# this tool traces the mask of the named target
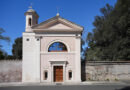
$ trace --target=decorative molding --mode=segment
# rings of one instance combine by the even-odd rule
[[[57,64],[63,65],[64,63],[66,66],[67,62],[68,61],[49,61],[50,63],[56,65],[54,64],[58,65]]]
[[[49,46],[55,42],[60,42],[64,44],[65,44],[65,45],[67,48],[67,52],[70,52],[70,48],[68,44],[64,41],[59,39],[56,39],[50,42],[49,43],[46,48],[46,51],[48,51]],[[64,51],[64,53],[65,53],[65,52]]]
[[[35,29],[43,25],[46,25],[52,23],[59,22],[64,23],[70,26],[77,28],[81,30],[83,30],[83,27],[72,22],[63,18],[59,16],[56,16],[54,17],[42,22],[42,23],[36,25],[31,28],[34,28]]]
[[[35,35],[35,38],[40,39],[43,37],[41,36]]]
[[[40,53],[45,55],[46,53],[46,55],[57,54],[76,54],[76,52],[42,52]]]
[[[65,34],[67,35],[63,34],[65,35],[61,34],[47,34],[49,35],[44,34],[40,35],[42,34],[36,34],[36,36],[40,37],[38,36],[45,37],[76,37],[75,34],[70,34],[72,35],[69,34]]]
[[[81,33],[83,31],[79,29],[31,29],[35,32],[77,32]]]

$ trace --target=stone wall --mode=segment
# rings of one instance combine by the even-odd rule
[[[97,80],[102,81],[113,81],[126,80],[130,80],[130,63],[129,61],[125,62],[119,61],[121,62],[114,62],[110,61],[110,62],[97,61],[95,62],[88,62],[82,63],[82,80],[88,80],[86,81],[90,80],[94,80],[99,81]]]
[[[9,82],[21,82],[22,76],[22,60],[0,60],[0,83]]]
[[[96,62],[83,62],[82,65],[82,80],[85,81],[85,80],[88,81],[92,80],[96,81],[100,80],[101,81],[115,81],[126,80],[130,80],[130,62],[107,62],[100,61]],[[22,76],[22,60],[1,60],[0,63],[0,83],[7,82],[21,82]]]

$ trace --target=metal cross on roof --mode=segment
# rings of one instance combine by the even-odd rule
[[[59,16],[59,7],[57,7],[57,12],[56,16]]]
[[[32,9],[33,3],[31,1],[29,8],[30,9]]]

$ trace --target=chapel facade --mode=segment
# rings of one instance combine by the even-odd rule
[[[80,56],[81,42],[81,34],[83,30],[83,27],[76,24],[63,18],[58,14],[54,17],[42,22],[43,23],[38,24],[38,19],[39,17],[35,10],[31,9],[30,9],[25,13],[26,19],[26,23],[25,32],[23,32],[23,54],[22,73],[22,82],[52,82],[50,83],[57,82],[81,82],[81,60]]]

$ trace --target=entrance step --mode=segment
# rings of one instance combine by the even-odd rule
[[[56,85],[62,85],[62,83],[56,83]]]

